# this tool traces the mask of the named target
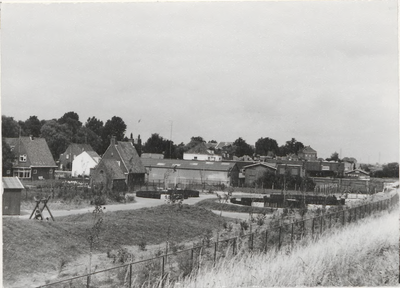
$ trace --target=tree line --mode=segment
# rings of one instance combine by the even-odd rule
[[[104,122],[94,116],[88,118],[85,123],[81,122],[79,116],[76,112],[71,111],[66,113],[61,117],[57,119],[45,120],[40,119],[36,116],[31,116],[24,121],[16,120],[12,117],[2,115],[2,133],[3,137],[16,138],[20,136],[25,136],[40,137],[46,140],[54,159],[58,159],[60,154],[64,152],[70,143],[86,144],[90,144],[99,155],[103,154],[109,145],[111,136],[115,136],[117,141],[126,141],[132,137],[132,132],[129,138],[125,135],[127,126],[121,117],[115,116]],[[239,137],[230,146],[226,147],[225,153],[231,156],[241,157],[245,155],[252,157],[256,155],[263,156],[284,156],[288,154],[297,154],[300,149],[305,148],[302,143],[293,138],[283,145],[279,146],[276,140],[268,137],[258,139],[254,146],[247,143],[243,138]],[[169,139],[165,139],[157,133],[153,133],[140,147],[136,147],[139,153],[163,153],[165,158],[183,159],[183,153],[194,147],[200,143],[217,143],[216,139],[207,142],[203,137],[199,136],[191,137],[189,142],[185,144],[184,143],[176,144]],[[138,146],[137,142],[134,146]]]

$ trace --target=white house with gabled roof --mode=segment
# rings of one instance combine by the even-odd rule
[[[90,169],[96,167],[96,165],[100,162],[101,158],[95,151],[83,151],[83,152],[76,156],[74,160],[72,162],[72,169],[71,174],[73,177],[84,176],[89,176],[90,174]]]

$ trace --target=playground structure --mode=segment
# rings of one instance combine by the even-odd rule
[[[32,212],[29,218],[30,220],[32,217],[34,213],[35,215],[34,219],[38,220],[42,220],[44,219],[43,214],[43,210],[46,208],[51,217],[54,222],[55,220],[48,206],[47,205],[48,202],[51,197],[51,196],[46,197],[48,198],[43,198],[39,199],[36,197],[34,197],[34,199],[36,203],[35,207]],[[40,207],[40,205],[42,202],[44,206]]]

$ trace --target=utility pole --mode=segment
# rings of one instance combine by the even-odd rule
[[[170,159],[172,159],[172,132],[173,122],[174,121],[170,120],[171,124],[170,135]]]

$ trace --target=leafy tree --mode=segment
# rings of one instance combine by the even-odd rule
[[[76,143],[85,144],[89,144],[97,153],[101,154],[102,142],[102,138],[90,129],[84,126],[77,131],[77,133],[74,138]]]
[[[275,155],[279,153],[279,148],[276,140],[267,137],[265,138],[259,138],[255,144],[255,153],[262,156],[273,155]]]
[[[326,158],[327,161],[340,161],[339,156],[339,155],[335,150],[334,154],[333,152],[329,158]]]
[[[42,122],[39,120],[37,116],[31,116],[24,122],[20,123],[21,128],[22,126],[23,134],[26,136],[40,137],[40,130],[42,126]]]
[[[8,117],[4,115],[2,115],[2,137],[11,138],[15,138],[19,137],[20,129],[20,127],[17,121],[15,121],[13,117]]]
[[[50,120],[45,122],[41,129],[41,135],[46,141],[52,154],[54,159],[58,159],[61,153],[65,152],[66,149],[71,142],[72,137],[72,133],[67,124],[61,124],[55,120]]]
[[[85,124],[85,127],[91,130],[98,135],[102,135],[102,130],[104,126],[104,125],[103,121],[100,120],[93,116],[88,118]]]
[[[205,143],[206,141],[200,136],[196,136],[198,137],[191,137],[190,143],[186,144],[184,151],[185,152],[191,149],[201,143]]]
[[[211,140],[207,142],[209,143],[213,143],[217,144],[218,142],[215,140]]]
[[[79,121],[79,115],[73,111],[65,113],[61,118],[58,119],[58,123],[67,125],[71,131],[74,139],[72,140],[75,141],[76,141],[75,136],[82,125],[82,122]]]
[[[388,165],[383,165],[383,170],[382,168],[383,173],[383,177],[394,178],[399,178],[399,165],[397,162],[394,162],[390,163],[386,164]]]
[[[101,154],[103,154],[108,147],[112,136],[115,136],[117,141],[121,141],[124,139],[124,135],[126,131],[127,126],[123,120],[123,119],[117,116],[113,116],[111,119],[107,120],[102,130],[102,136],[101,134],[102,142]]]
[[[175,148],[174,152],[173,157],[177,159],[183,159],[183,153],[184,155],[186,145],[182,142],[180,144],[175,146],[174,148]]]
[[[157,133],[153,133],[143,146],[142,150],[146,153],[162,153],[166,152],[166,147],[169,142],[167,143],[168,140],[166,140],[161,136]]]
[[[290,138],[292,139],[288,141],[286,141],[285,145],[280,146],[279,149],[279,156],[285,156],[289,154],[297,154],[300,150],[304,148],[304,144],[298,141],[294,138]]]
[[[4,137],[2,137],[2,174],[3,176],[7,176],[7,170],[11,170],[12,169],[14,160],[15,160],[15,156],[10,147],[6,142]]]
[[[241,157],[245,155],[252,156],[254,153],[254,151],[251,145],[247,144],[245,140],[240,137],[239,138],[235,140],[233,144],[234,148],[234,155],[237,157]]]

